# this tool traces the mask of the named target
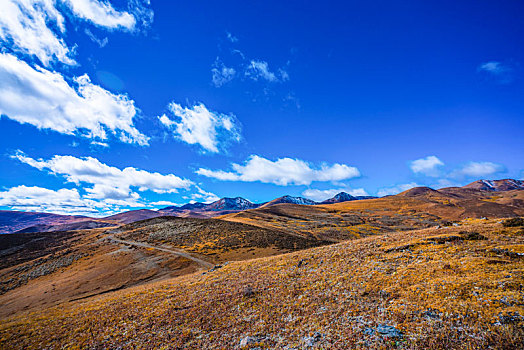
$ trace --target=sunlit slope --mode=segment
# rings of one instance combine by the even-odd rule
[[[333,204],[309,206],[286,204],[281,204],[222,216],[221,219],[252,224],[262,227],[277,229],[333,241],[340,241],[346,239],[395,230],[407,230],[448,224],[452,221],[468,218],[495,217],[511,217],[524,215],[524,191],[492,192],[454,188],[445,189],[437,191],[426,187],[419,187],[404,192],[397,195],[374,199],[351,201]]]
[[[238,349],[242,339],[252,347],[279,349],[302,348],[309,344],[325,349],[374,348],[465,349],[520,349],[524,338],[524,299],[522,293],[524,278],[524,235],[522,227],[504,227],[495,220],[469,220],[456,227],[391,233],[297,252],[279,256],[232,263],[206,274],[196,274],[104,295],[85,301],[65,304],[60,307],[22,315],[2,322],[0,335],[3,346],[13,348],[42,347],[59,348],[73,344],[79,347],[128,348]]]

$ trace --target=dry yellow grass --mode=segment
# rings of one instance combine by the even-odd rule
[[[0,328],[0,344],[2,348],[117,348],[220,349],[238,349],[241,339],[251,335],[251,348],[300,349],[309,344],[322,349],[382,348],[455,349],[514,349],[523,347],[524,331],[524,234],[521,227],[506,228],[492,220],[483,220],[454,227],[390,233],[273,257],[231,263],[217,270],[203,274],[195,274],[100,296],[81,302],[75,302],[2,320]],[[385,337],[376,332],[380,325],[388,325],[401,332],[403,337]]]

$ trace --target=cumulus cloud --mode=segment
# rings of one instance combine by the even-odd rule
[[[385,188],[380,189],[377,194],[381,197],[384,196],[390,195],[394,195],[399,193],[410,189],[419,186],[417,183],[413,182],[410,183],[402,184],[391,187]]]
[[[149,139],[134,127],[133,120],[137,113],[134,102],[125,95],[114,94],[91,82],[86,74],[73,79],[73,84],[68,83],[60,73],[51,71],[40,67],[33,68],[23,61],[10,54],[2,53],[0,57],[0,114],[21,123],[31,124],[38,128],[49,129],[65,134],[78,134],[85,137],[92,138],[107,139],[107,130],[115,135],[123,142],[147,145]]]
[[[308,185],[315,181],[325,182],[328,181],[338,181],[360,176],[359,169],[343,164],[335,164],[331,165],[323,164],[319,167],[315,167],[308,163],[302,160],[289,158],[282,158],[272,161],[256,155],[252,155],[244,165],[233,163],[232,165],[233,171],[213,170],[201,168],[195,172],[200,175],[224,181],[235,181],[272,183],[283,186],[290,185]]]
[[[370,195],[362,188],[354,189],[341,188],[336,189],[329,189],[325,190],[315,189],[308,189],[302,192],[302,195],[306,197],[315,201],[320,202],[328,199],[333,197],[337,194],[341,192],[345,192],[353,196],[366,196]]]
[[[84,189],[88,192],[86,198],[97,199],[102,199],[116,205],[125,205],[131,202],[136,202],[140,197],[138,193],[134,192],[135,189],[142,192],[150,190],[157,193],[176,193],[180,189],[189,189],[193,182],[179,177],[173,174],[164,175],[157,172],[150,172],[132,167],[127,167],[123,169],[107,165],[92,157],[79,158],[71,156],[62,156],[56,155],[47,160],[30,158],[20,151],[11,157],[40,170],[44,170],[56,175],[63,176],[67,181],[78,185],[82,183],[92,185]]]
[[[246,76],[256,81],[260,79],[265,80],[269,82],[276,82],[289,80],[289,75],[286,70],[280,69],[279,72],[279,76],[270,70],[267,62],[258,60],[251,60],[247,66],[245,73]]]
[[[165,114],[159,117],[160,122],[168,128],[172,130],[175,138],[192,145],[199,145],[205,151],[214,153],[218,153],[227,143],[240,141],[240,127],[234,115],[228,115],[208,110],[204,104],[200,103],[190,107],[183,107],[179,104],[173,102],[167,107],[170,112],[170,118]]]
[[[411,162],[410,167],[413,172],[418,174],[422,174],[430,176],[438,176],[438,167],[445,165],[440,159],[435,156],[428,156],[428,157],[415,160]]]
[[[453,173],[452,172],[452,176],[459,176],[480,177],[489,176],[494,174],[500,172],[504,171],[504,167],[502,165],[490,162],[471,162],[466,164],[463,168]]]
[[[500,83],[504,83],[503,84],[512,82],[514,77],[514,70],[509,64],[505,64],[501,62],[495,61],[490,61],[481,64],[477,67],[477,71],[488,75],[493,78]]]
[[[236,74],[236,70],[234,68],[225,66],[224,63],[217,58],[214,65],[212,69],[212,81],[215,87],[220,87],[229,82],[233,80]]]

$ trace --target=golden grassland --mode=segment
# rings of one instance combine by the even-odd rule
[[[524,235],[523,227],[505,227],[495,220],[470,220],[457,227],[431,228],[412,231],[388,233],[282,255],[232,263],[205,273],[198,273],[120,291],[4,319],[0,323],[0,348],[104,348],[233,349],[240,348],[241,339],[248,339],[246,348],[271,349],[301,349],[309,346],[320,349],[487,349],[516,349],[524,347]],[[395,331],[387,336],[378,330],[388,325]]]

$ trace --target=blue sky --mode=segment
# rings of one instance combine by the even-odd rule
[[[101,215],[133,208],[159,208],[169,204],[212,200],[226,196],[242,196],[257,203],[286,194],[303,196],[321,201],[343,190],[353,194],[387,195],[419,185],[437,187],[460,185],[482,178],[522,178],[524,169],[524,79],[524,24],[520,16],[524,9],[522,1],[382,1],[376,2],[326,1],[306,4],[296,1],[201,1],[183,2],[159,1],[35,0],[24,5],[12,0],[0,4],[0,209],[8,209]]]

